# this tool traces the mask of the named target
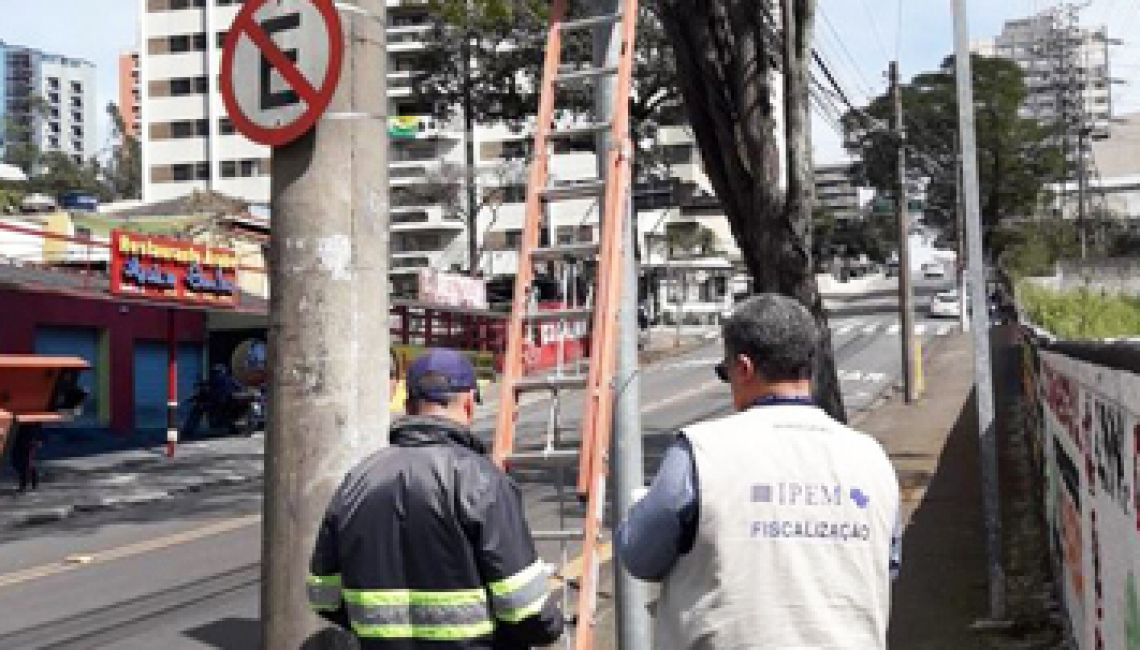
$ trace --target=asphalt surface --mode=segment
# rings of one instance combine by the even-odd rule
[[[107,648],[134,650],[244,649],[257,647],[260,534],[260,483],[187,494],[177,500],[75,517],[57,523],[0,533],[0,650]],[[884,293],[829,301],[833,343],[845,399],[852,415],[867,408],[898,380],[900,348],[894,295]],[[649,475],[678,428],[692,422],[730,412],[727,390],[715,379],[711,368],[722,356],[719,342],[711,339],[706,345],[641,369],[642,421]],[[546,470],[517,471],[534,530],[578,526],[583,508],[572,499],[560,513],[556,479]],[[545,444],[553,401],[537,396],[529,399],[520,416],[520,446],[536,448]],[[956,321],[931,319],[923,316],[929,296],[947,283],[923,283],[919,287],[917,330],[926,342],[956,330]],[[558,403],[561,445],[573,444],[582,396],[569,394]],[[547,561],[557,564],[576,555],[576,548],[541,542],[538,548]],[[476,431],[489,436],[495,415],[490,406],[476,424]],[[604,589],[599,602],[604,616],[610,602]]]

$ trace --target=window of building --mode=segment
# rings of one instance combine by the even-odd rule
[[[259,169],[259,161],[251,159],[240,160],[239,166],[240,170],[240,175],[245,178],[254,177],[258,175]]]
[[[235,178],[237,175],[237,161],[231,160],[227,160],[225,161],[221,161],[220,166],[220,174],[221,178]]]
[[[60,110],[56,107],[51,107],[49,110],[49,119],[59,119],[60,115]]]
[[[60,95],[56,92],[49,92],[47,97],[49,102],[53,104],[58,104],[60,101]]]
[[[232,135],[236,133],[236,130],[230,118],[228,117],[223,117],[219,119],[219,125],[218,130],[220,135]]]
[[[70,83],[71,93],[79,94],[83,92],[83,84],[78,81],[73,81]]]
[[[208,84],[207,77],[203,76],[198,76],[193,79],[193,85],[194,89],[197,94],[204,94],[208,92]]]
[[[60,145],[59,142],[59,138],[56,136],[48,136],[48,144],[49,148],[55,149],[59,149]]]
[[[216,47],[219,49],[223,48],[224,46],[225,39],[227,35],[227,31],[221,31],[216,33]]]
[[[72,136],[76,138],[83,138],[83,131],[82,127],[78,126],[72,126]]]
[[[83,122],[83,118],[82,113],[77,112],[73,111],[71,114],[71,120],[74,122]]]
[[[168,51],[171,53],[182,53],[189,52],[191,48],[191,41],[189,35],[175,35],[168,38]]]
[[[83,151],[83,146],[81,140],[73,140],[71,144],[71,148],[75,151]],[[82,162],[82,156],[76,156],[76,162]]]
[[[172,96],[183,96],[193,94],[193,80],[190,78],[177,78],[170,80],[169,85],[170,89],[168,93]]]
[[[52,77],[47,77],[47,86],[49,90],[59,90],[60,86],[60,82],[58,78]]]
[[[72,108],[82,108],[83,104],[81,97],[76,97],[72,96],[70,104]]]

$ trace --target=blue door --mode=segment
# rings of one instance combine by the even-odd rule
[[[98,367],[99,353],[99,330],[95,328],[67,327],[46,327],[37,327],[35,335],[35,353],[45,355],[80,357],[90,364],[90,369],[80,373],[79,384],[87,393],[81,412],[75,419],[61,425],[52,425],[73,428],[95,428],[100,426],[97,381],[98,373],[104,370]]]
[[[134,366],[135,428],[138,431],[149,430],[165,431],[167,423],[167,399],[168,395],[167,366],[168,349],[166,342],[154,341],[135,341]],[[178,380],[177,395],[179,402],[178,417],[180,423],[189,411],[186,401],[192,394],[195,382],[202,378],[202,346],[197,344],[179,344],[178,349]]]

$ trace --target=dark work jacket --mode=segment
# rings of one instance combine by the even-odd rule
[[[548,590],[548,575],[536,553],[517,485],[486,457],[483,445],[466,428],[443,418],[409,416],[396,421],[390,432],[391,446],[374,453],[349,472],[328,506],[311,560],[309,584],[310,601],[322,616],[357,633],[363,648],[450,648],[511,649],[550,644],[560,636],[564,620]],[[437,604],[462,589],[468,598],[485,596],[487,603]],[[409,603],[380,605],[406,592],[412,593]],[[472,626],[455,636],[454,628]]]

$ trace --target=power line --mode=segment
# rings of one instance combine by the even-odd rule
[[[890,56],[884,44],[884,40],[879,31],[877,23],[869,6],[867,0],[861,0],[861,3],[865,11],[872,28],[872,32],[882,54],[883,54],[884,60],[889,60]]]

